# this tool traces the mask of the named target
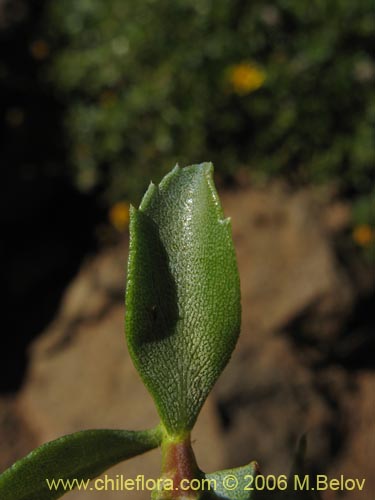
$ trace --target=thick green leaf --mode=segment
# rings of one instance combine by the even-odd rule
[[[71,489],[64,489],[61,483],[57,491],[49,487],[46,480],[85,480],[96,477],[110,467],[124,460],[143,453],[158,446],[161,441],[161,432],[159,428],[145,431],[97,430],[81,431],[44,444],[16,463],[0,475],[0,500],[50,500],[61,497]]]
[[[158,187],[151,184],[142,201],[139,210],[131,209],[130,234],[130,247],[126,301],[126,330],[129,349],[135,364],[145,384],[153,396],[164,425],[170,434],[182,434],[192,428],[202,405],[215,382],[229,359],[238,337],[240,322],[240,287],[235,254],[232,241],[230,221],[224,217],[212,178],[213,167],[209,162],[181,169],[177,167],[164,178]]]
[[[255,489],[254,480],[258,472],[258,465],[256,462],[252,462],[245,466],[237,468],[224,470],[216,472],[210,474],[206,474],[206,478],[210,480],[214,493],[213,498],[217,498],[225,500],[251,500],[255,498],[256,491]]]

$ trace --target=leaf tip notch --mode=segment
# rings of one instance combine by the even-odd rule
[[[139,211],[144,211],[153,201],[157,195],[158,193],[158,186],[156,185],[151,181],[143,197],[139,206]]]

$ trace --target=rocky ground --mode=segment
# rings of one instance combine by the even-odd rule
[[[375,492],[373,465],[375,458],[375,377],[373,357],[373,326],[370,319],[372,277],[360,263],[350,263],[337,245],[349,221],[349,209],[325,191],[291,191],[279,183],[263,189],[248,186],[222,195],[225,213],[231,217],[241,280],[243,316],[241,337],[231,361],[207,401],[194,434],[196,454],[200,467],[207,471],[239,465],[257,458],[265,475],[288,473],[295,446],[300,436],[307,431],[308,445],[307,459],[309,471],[327,474],[332,477],[366,478],[366,489],[361,495],[357,492],[325,492],[324,500],[339,498],[373,500]],[[142,385],[126,350],[123,333],[125,272],[127,256],[127,238],[88,259],[66,291],[56,318],[31,346],[28,374],[21,391],[13,396],[0,398],[0,471],[38,444],[76,430],[96,427],[145,428],[156,424],[157,416],[150,398]],[[158,477],[160,459],[159,451],[154,452],[117,466],[110,475],[121,473],[130,478],[142,473],[149,477]],[[118,498],[118,493],[73,493],[68,498]],[[129,494],[128,498],[148,498],[147,493]]]

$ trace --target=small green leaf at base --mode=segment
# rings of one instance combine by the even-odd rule
[[[61,483],[57,491],[49,487],[47,481],[57,480],[86,480],[96,477],[112,466],[126,459],[139,455],[160,445],[161,441],[161,431],[158,427],[152,430],[140,431],[106,430],[87,430],[68,435],[47,443],[41,446],[19,461],[0,475],[0,500],[52,500],[58,498],[72,490],[64,489]]]
[[[215,473],[206,474],[206,479],[210,480],[213,486],[212,495],[207,498],[226,500],[253,500],[255,497],[254,479],[258,472],[258,463],[254,461],[247,465],[242,467],[214,472]]]

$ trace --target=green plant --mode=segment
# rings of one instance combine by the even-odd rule
[[[46,500],[60,497],[67,491],[61,486],[57,492],[49,489],[45,479],[86,479],[95,477],[114,464],[159,446],[162,450],[162,476],[164,483],[152,493],[153,500],[218,498],[233,500],[245,500],[259,498],[256,491],[247,491],[245,487],[258,471],[256,462],[234,470],[204,474],[196,463],[190,440],[190,434],[205,399],[228,361],[236,343],[240,327],[240,287],[229,219],[224,219],[212,178],[212,164],[205,163],[181,169],[176,166],[157,187],[152,182],[138,210],[131,208],[129,265],[126,298],[126,328],[128,348],[137,369],[154,400],[161,419],[161,424],[151,430],[141,431],[106,430],[88,430],[69,435],[43,445],[15,464],[0,476],[0,499],[5,500]],[[182,479],[216,481],[214,491],[181,489]],[[230,474],[238,483],[237,489],[227,491],[223,479]]]
[[[108,0],[104,3],[84,0],[62,0],[49,3],[45,34],[53,54],[48,74],[66,107],[66,129],[68,134],[73,176],[82,190],[104,185],[107,200],[112,203],[124,198],[135,199],[144,188],[144,179],[165,173],[165,167],[177,161],[186,162],[191,158],[212,158],[223,175],[232,175],[239,166],[245,165],[260,177],[284,176],[298,183],[336,181],[345,193],[368,193],[371,188],[373,147],[371,132],[375,117],[374,84],[375,67],[371,57],[372,37],[374,20],[372,0],[341,0],[305,2],[298,0],[253,1],[229,0],[160,0]]]

